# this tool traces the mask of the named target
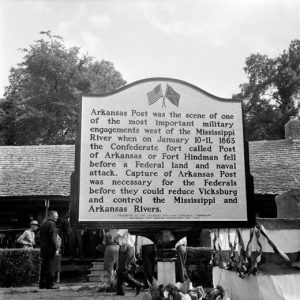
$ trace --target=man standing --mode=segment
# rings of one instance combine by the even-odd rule
[[[43,288],[50,289],[55,288],[53,287],[54,275],[54,269],[55,255],[59,255],[59,251],[57,243],[57,239],[56,222],[58,218],[58,212],[53,210],[49,212],[48,217],[42,224],[40,228],[41,248],[41,253],[42,259],[40,279],[39,288]]]
[[[188,278],[187,273],[185,267],[185,265],[187,257],[187,238],[185,237],[180,240],[179,240],[175,246],[177,253],[177,260],[175,265],[176,273],[176,282],[180,282],[182,283]]]
[[[133,274],[129,274],[133,263],[135,263],[134,242],[134,237],[129,234],[128,230],[121,229],[118,232],[121,237],[119,240],[120,246],[119,252],[119,256],[117,272],[117,295],[125,295],[125,282],[132,285],[136,288],[136,296],[140,293],[141,288],[143,287],[143,283],[140,282],[133,277]]]

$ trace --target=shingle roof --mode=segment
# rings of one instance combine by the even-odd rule
[[[70,178],[71,174],[74,169],[75,153],[75,149],[74,145],[45,145],[41,146],[0,146],[0,197],[17,196],[69,196],[70,190]],[[250,161],[250,165],[251,173],[254,178],[254,186],[256,194],[280,194],[296,187],[300,187],[300,140],[295,141],[285,140],[277,140],[275,141],[257,141],[249,143]]]
[[[0,197],[13,196],[48,196],[52,195],[59,196],[69,196],[70,190],[70,175],[74,169],[75,153],[75,149],[74,145],[45,145],[41,146],[0,146]]]
[[[300,140],[286,140],[262,141],[249,142],[250,170],[251,173],[254,178],[254,184],[255,194],[280,194],[300,186]]]

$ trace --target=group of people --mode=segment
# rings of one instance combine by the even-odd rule
[[[187,241],[186,237],[183,238],[176,243],[175,239],[171,233],[167,231],[171,238],[166,244],[162,243],[160,239],[156,240],[156,245],[152,244],[144,244],[141,248],[141,264],[144,276],[141,281],[140,277],[136,278],[136,270],[140,268],[137,265],[137,259],[135,253],[135,236],[130,235],[127,229],[109,229],[105,231],[103,243],[105,244],[104,263],[104,269],[109,273],[109,281],[111,285],[116,284],[117,295],[125,295],[125,282],[136,289],[136,294],[139,294],[142,287],[153,283],[153,279],[155,275],[155,261],[157,259],[155,248],[160,247],[175,248],[176,256],[177,257],[175,265],[176,281],[182,283],[187,279],[187,275],[185,267],[186,257],[187,252],[186,251]]]
[[[129,234],[128,230],[124,229],[119,230],[115,229],[109,229],[105,231],[103,242],[105,246],[104,259],[104,268],[108,273],[109,278],[109,282],[112,286],[116,284],[116,289],[117,295],[125,295],[125,282],[126,282],[136,289],[136,294],[140,294],[139,293],[144,284],[135,278],[132,270],[136,264],[135,250],[134,245],[134,237]]]
[[[108,229],[104,231],[103,244],[105,248],[104,253],[104,269],[108,272],[109,282],[110,285],[116,287],[117,295],[125,295],[125,283],[136,289],[136,294],[138,294],[144,285],[151,284],[154,274],[155,248],[154,245],[143,245],[141,259],[143,267],[144,278],[136,279],[134,270],[138,270],[135,249],[135,236],[130,235],[127,229]],[[57,282],[60,282],[61,239],[56,226],[56,222],[58,219],[58,212],[53,210],[49,212],[48,217],[42,223],[40,227],[40,242],[41,256],[42,260],[39,284],[39,288],[53,289],[55,274],[57,274]],[[176,281],[183,282],[186,278],[185,266],[186,254],[186,239],[181,239],[175,246],[177,251],[176,274]],[[17,242],[23,245],[24,248],[31,248],[35,247],[35,233],[38,227],[38,221],[32,220],[30,223],[30,228],[24,231],[22,235],[18,238]]]

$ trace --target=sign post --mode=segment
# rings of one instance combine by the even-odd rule
[[[179,80],[163,78],[153,78],[136,82],[107,95],[91,96],[82,96],[81,108],[80,141],[76,151],[76,190],[72,210],[72,221],[79,226],[96,226],[122,228],[129,228],[136,232],[147,233],[163,229],[173,229],[187,231],[196,227],[241,227],[250,226],[255,221],[251,205],[253,190],[249,171],[248,150],[244,139],[242,102],[238,100],[224,99],[211,95],[188,83]]]

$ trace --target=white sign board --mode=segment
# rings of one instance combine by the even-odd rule
[[[161,79],[140,81],[111,94],[103,96],[87,96],[82,98],[79,179],[78,222],[100,221],[247,221],[246,176],[245,163],[242,106],[241,101],[217,98],[189,84],[176,80]]]

